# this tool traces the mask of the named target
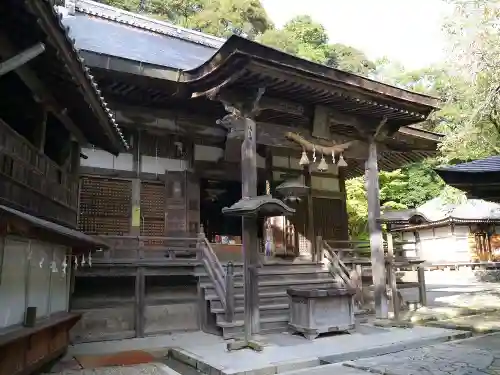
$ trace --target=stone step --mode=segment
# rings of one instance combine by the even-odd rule
[[[288,331],[288,325],[289,319],[288,315],[284,316],[280,316],[263,318],[260,321],[260,334],[269,333],[279,333]],[[242,337],[244,332],[244,323],[243,319],[238,321],[234,321],[230,323],[221,323],[218,325],[222,328],[223,334],[223,338],[226,339]]]
[[[261,319],[269,317],[285,315],[288,316],[289,314],[289,304],[287,303],[284,304],[260,305],[259,310]],[[216,314],[216,319],[217,323],[226,323],[226,318],[224,309],[211,309],[211,312]],[[244,307],[236,307],[235,312],[233,320],[244,320]]]

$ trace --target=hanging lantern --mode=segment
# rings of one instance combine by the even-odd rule
[[[277,193],[284,197],[283,201],[294,202],[299,202],[301,197],[307,194],[309,187],[303,184],[301,177],[292,179],[285,181],[276,187],[275,189]]]
[[[320,172],[326,172],[328,170],[328,166],[325,159],[323,155],[322,156],[322,157],[319,164],[318,163],[317,170]]]
[[[347,167],[348,165],[344,158],[343,159],[343,154],[340,154],[340,155],[337,165],[339,167]]]
[[[303,166],[307,165],[311,164],[310,163],[309,159],[305,150],[303,150],[301,158],[299,162],[299,165]]]

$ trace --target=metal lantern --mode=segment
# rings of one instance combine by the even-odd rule
[[[276,192],[283,196],[285,201],[296,202],[300,201],[300,197],[304,196],[308,193],[309,187],[303,184],[302,180],[299,176],[298,178],[290,179],[285,181],[279,185],[275,188]]]

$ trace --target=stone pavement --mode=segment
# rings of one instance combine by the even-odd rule
[[[344,363],[344,366],[373,373],[392,375],[420,375],[424,374],[435,375],[459,375],[500,374],[500,333],[483,336],[447,343],[406,350],[381,356],[356,360]],[[333,367],[329,369],[328,366],[324,366],[324,371],[316,374],[331,374]]]
[[[310,368],[318,366],[323,362],[339,362],[371,356],[384,354],[437,343],[470,336],[471,333],[427,327],[416,327],[408,329],[397,328],[377,329],[370,327],[371,331],[363,334],[358,331],[357,333],[324,337],[311,341],[295,336],[283,337],[271,339],[262,352],[255,352],[247,349],[233,352],[227,352],[225,344],[219,344],[207,346],[195,346],[172,349],[171,353],[176,359],[189,364],[204,373],[222,375],[272,375],[302,368]]]
[[[180,375],[180,374],[168,367],[160,363],[152,363],[148,364],[131,366],[123,366],[105,367],[94,369],[70,370],[65,370],[57,374],[60,375]]]

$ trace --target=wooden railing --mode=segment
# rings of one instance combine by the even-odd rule
[[[234,268],[232,263],[228,262],[225,272],[223,267],[219,260],[210,243],[205,236],[203,229],[202,226],[198,238],[198,245],[201,255],[202,260],[208,275],[214,287],[214,289],[225,311],[226,321],[232,322],[234,318]]]
[[[185,237],[144,236],[127,236],[103,235],[99,237],[108,243],[110,247],[107,251],[98,252],[93,255],[93,260],[95,264],[113,264],[118,265],[122,263],[136,263],[140,260],[142,265],[146,265],[159,266],[171,264],[177,261],[195,261],[194,264],[200,260],[199,250],[197,244],[198,238],[192,234]]]
[[[78,197],[78,182],[76,178],[65,171],[0,119],[0,177],[3,181],[0,185],[0,196],[4,201],[42,216],[55,219],[76,226],[76,217]]]
[[[368,278],[362,271],[371,271],[370,245],[369,241],[341,241],[333,240],[325,241],[318,236],[316,246],[319,251],[319,259],[326,260],[333,277],[342,284],[355,290],[355,301],[360,305],[364,305],[363,294],[363,286],[371,287],[371,282],[363,284],[363,278]],[[384,256],[387,278],[387,284],[391,291],[394,316],[398,318],[400,308],[399,289],[404,288],[419,288],[419,301],[421,305],[426,305],[424,270],[422,266],[423,261],[415,255],[419,252],[414,241],[393,241],[392,235],[388,234],[384,244]],[[405,282],[397,279],[396,271],[402,269],[414,269],[418,269],[418,282]]]

